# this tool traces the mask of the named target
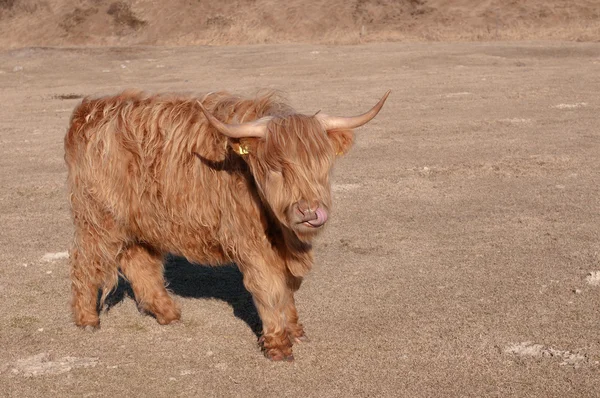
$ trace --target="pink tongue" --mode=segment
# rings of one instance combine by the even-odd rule
[[[315,212],[317,216],[317,219],[309,221],[308,222],[311,226],[317,227],[322,225],[326,222],[328,217],[326,212],[322,209],[321,208],[317,208]]]

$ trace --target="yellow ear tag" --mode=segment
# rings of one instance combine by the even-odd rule
[[[240,155],[245,155],[250,153],[248,146],[239,144],[231,144],[227,141],[225,141],[225,149],[227,149],[227,146],[231,146],[234,152],[235,152]]]
[[[240,144],[239,146],[238,144],[238,150],[236,152],[240,155],[244,155],[249,154],[249,151],[247,146],[244,146]]]

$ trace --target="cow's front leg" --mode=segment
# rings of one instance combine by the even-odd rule
[[[292,347],[286,326],[285,313],[290,295],[285,276],[285,269],[269,264],[264,259],[258,259],[251,263],[239,264],[244,277],[244,284],[247,290],[251,293],[263,325],[263,334],[260,339],[265,356],[272,360],[293,360]]]
[[[294,294],[299,288],[302,281],[302,277],[297,277],[288,272],[287,274],[288,296],[289,294],[285,310],[286,328],[290,338],[297,343],[309,341],[304,331],[303,325],[299,322],[299,318],[295,304]]]

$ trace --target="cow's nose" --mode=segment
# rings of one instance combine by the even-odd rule
[[[306,200],[303,199],[297,202],[298,209],[303,213],[308,212],[314,212],[319,206],[319,202],[315,200],[315,201],[310,202]]]
[[[305,222],[317,219],[317,215],[315,211],[318,207],[318,203],[311,206],[308,201],[304,200],[297,201],[296,208],[301,219],[300,223],[301,222]]]
[[[328,214],[325,208],[321,206],[318,201],[314,201],[310,203],[305,200],[300,200],[296,205],[297,210],[300,217],[300,222],[305,223],[305,222],[315,227],[318,227],[322,225],[326,222],[328,218]]]

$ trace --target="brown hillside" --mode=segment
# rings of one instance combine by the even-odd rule
[[[434,41],[451,40],[499,40],[544,39],[595,41],[600,40],[600,8],[597,0],[527,0],[484,0],[358,0],[304,1],[244,0],[218,1],[180,0],[165,1],[147,0],[125,1],[103,0],[60,0],[46,1],[24,0],[0,0],[0,47],[93,45],[177,45],[310,42],[315,43],[351,43],[375,41],[422,40]]]

